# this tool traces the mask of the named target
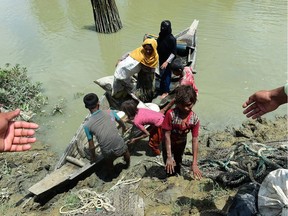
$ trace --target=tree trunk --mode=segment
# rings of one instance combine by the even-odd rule
[[[96,32],[105,33],[112,33],[116,32],[123,27],[122,26],[122,25],[117,7],[115,3],[115,0],[91,0],[96,30]]]

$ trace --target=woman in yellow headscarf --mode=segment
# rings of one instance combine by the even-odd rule
[[[158,57],[157,48],[157,44],[156,40],[151,38],[147,38],[142,44],[142,46],[132,51],[129,55],[134,59],[146,66],[152,68],[156,68],[158,64]]]
[[[158,62],[157,43],[155,39],[149,38],[142,43],[142,46],[134,50],[127,55],[127,54],[119,61],[116,67],[114,74],[114,80],[112,90],[112,96],[117,98],[124,97],[128,94],[126,93],[132,92],[133,86],[131,82],[131,78],[133,75],[142,71],[143,75],[149,77],[151,73],[153,74],[158,66]],[[151,88],[153,85],[153,78],[152,80]]]

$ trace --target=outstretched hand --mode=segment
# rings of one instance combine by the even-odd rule
[[[270,91],[269,91],[261,90],[263,91],[259,91],[250,96],[248,100],[241,106],[244,108],[246,108],[243,112],[248,118],[251,117],[254,119],[258,118],[267,113],[276,110],[279,106],[280,105],[276,100],[272,100]]]
[[[4,152],[25,151],[30,149],[31,148],[31,144],[35,142],[36,138],[34,137],[30,137],[35,134],[35,129],[39,128],[37,124],[24,121],[12,121],[12,119],[16,117],[20,114],[20,111],[21,110],[17,109],[14,111],[4,113],[0,113],[0,152]]]

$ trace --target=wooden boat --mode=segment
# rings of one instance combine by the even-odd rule
[[[42,194],[47,191],[52,189],[63,182],[72,180],[83,173],[84,171],[89,169],[103,158],[99,155],[96,162],[92,163],[88,160],[84,151],[85,147],[88,147],[88,142],[84,131],[83,126],[88,117],[87,115],[85,119],[81,124],[67,147],[65,151],[56,165],[54,171],[43,179],[28,189],[31,193],[37,196]],[[97,148],[96,151],[97,153]]]
[[[187,65],[192,66],[193,69],[195,66],[196,61],[197,45],[197,30],[199,22],[200,21],[195,19],[190,26],[182,31],[175,35],[173,36],[176,38],[177,42],[177,57],[181,57],[184,64]],[[157,35],[149,34],[145,34],[143,39],[148,38],[155,38],[155,40],[158,36]]]
[[[69,183],[71,181],[82,175],[86,171],[95,166],[101,161],[103,160],[99,145],[95,141],[97,160],[92,164],[89,159],[88,142],[83,127],[90,114],[86,116],[68,145],[65,151],[57,163],[53,172],[40,181],[29,188],[30,196],[39,196],[45,194],[45,193],[54,189],[61,184]],[[199,20],[194,20],[190,27],[175,35],[178,44],[177,55],[182,58],[186,65],[191,65],[194,69],[196,56],[196,32]],[[106,91],[100,99],[100,109],[105,110],[110,109],[119,110],[122,101],[114,99],[111,95],[111,88],[113,81],[113,76],[109,76],[93,81]],[[125,141],[129,140],[130,138],[138,136],[141,132],[130,125],[127,125],[129,128],[128,132],[123,137]],[[125,118],[123,112],[118,112],[120,118]],[[137,99],[132,93],[131,96]],[[147,37],[151,37],[151,35],[146,35]],[[154,110],[158,108],[153,107]],[[134,81],[136,83],[136,77]],[[142,104],[143,106],[147,105]]]
[[[195,68],[196,64],[197,42],[197,36],[196,36],[199,20],[193,20],[192,24],[187,28],[175,35],[177,42],[177,57],[181,59],[183,64],[192,68],[194,75],[196,72]],[[105,90],[105,92],[102,99],[103,103],[101,104],[102,108],[104,107],[105,109],[110,108],[114,109],[119,110],[122,103],[124,101],[131,98],[131,97],[124,98],[120,98],[116,99],[111,96],[114,77],[113,75],[109,76],[106,76],[96,80],[93,82],[95,83]],[[170,85],[171,93],[178,85],[179,81],[179,77],[172,75],[171,82],[171,87]],[[171,95],[165,99],[161,101],[154,100],[153,102],[157,104],[162,107],[173,97]],[[157,38],[156,35],[149,34],[145,34],[143,38]],[[132,80],[133,84],[136,88],[137,79],[136,75]],[[155,76],[155,83],[160,82],[160,76]]]
[[[37,196],[41,195],[48,191],[53,189],[59,185],[63,183],[67,183],[75,179],[91,168],[96,165],[103,160],[103,157],[100,150],[99,144],[95,141],[96,150],[95,148],[96,156],[96,161],[92,163],[90,161],[90,155],[88,145],[88,141],[83,127],[85,123],[88,119],[90,114],[86,116],[68,145],[65,151],[57,163],[53,172],[37,183],[28,189],[30,193]],[[118,112],[119,118],[124,117],[123,112]],[[124,136],[127,137],[127,135]]]

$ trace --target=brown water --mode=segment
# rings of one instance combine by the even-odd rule
[[[239,125],[245,119],[241,106],[245,99],[253,92],[260,89],[270,89],[284,84],[287,80],[287,0],[274,1],[266,0],[262,1],[256,0],[252,1],[236,0],[226,1],[222,0],[183,0],[176,4],[175,1],[154,0],[140,1],[124,0],[116,1],[123,25],[123,29],[113,34],[99,34],[94,31],[94,22],[90,1],[76,0],[55,0],[43,1],[35,0],[25,1],[17,0],[13,1],[1,0],[0,9],[0,59],[1,66],[8,62],[12,64],[19,63],[27,68],[29,74],[33,80],[42,82],[50,104],[44,109],[48,113],[52,112],[52,108],[64,97],[65,103],[64,114],[50,117],[41,122],[41,128],[38,132],[38,138],[49,144],[56,150],[61,152],[70,140],[83,119],[87,112],[82,103],[82,97],[74,97],[79,93],[97,92],[100,96],[104,91],[94,84],[93,80],[108,75],[112,75],[116,61],[122,54],[137,47],[141,44],[144,33],[151,33],[158,34],[160,22],[165,19],[171,19],[174,34],[189,26],[194,19],[200,20],[198,31],[198,43],[196,83],[199,89],[199,100],[195,107],[196,113],[200,116],[202,124],[215,128],[222,128],[231,124]],[[268,116],[287,113],[287,106],[284,106]]]

